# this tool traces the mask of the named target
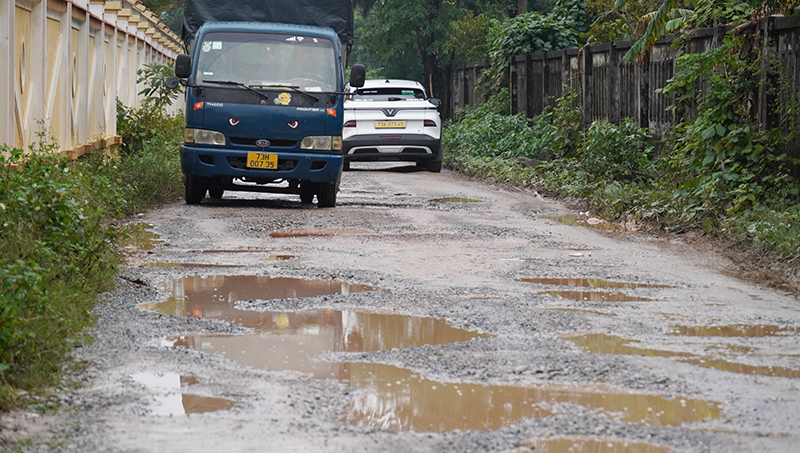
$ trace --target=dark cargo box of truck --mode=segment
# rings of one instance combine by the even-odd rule
[[[289,1],[263,0],[185,0],[182,37],[187,46],[191,43],[197,31],[203,23],[211,21],[247,21],[307,25],[333,28],[344,46],[353,44],[353,13],[352,0],[293,0]]]

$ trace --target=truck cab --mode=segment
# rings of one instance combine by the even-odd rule
[[[180,55],[176,61],[176,74],[186,85],[185,142],[180,150],[186,204],[199,204],[207,194],[212,198],[220,198],[225,191],[243,191],[299,194],[303,203],[311,203],[316,195],[318,207],[334,207],[342,170],[342,131],[345,52],[336,33],[330,28],[301,25],[255,22],[207,22],[199,28],[187,55]],[[353,65],[350,84],[363,84],[363,66]]]

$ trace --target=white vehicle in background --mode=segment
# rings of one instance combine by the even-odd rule
[[[392,79],[380,80],[366,80],[363,87],[351,89],[352,94],[344,105],[343,144],[344,169],[349,170],[350,162],[363,161],[405,161],[416,162],[418,168],[440,173],[442,166],[442,154],[441,139],[442,123],[437,109],[440,103],[438,99],[429,98],[423,86],[415,81]]]

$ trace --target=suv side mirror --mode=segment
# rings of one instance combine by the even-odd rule
[[[191,71],[192,61],[190,56],[183,54],[181,54],[176,57],[175,66],[175,75],[179,78],[185,79],[191,77]]]
[[[432,104],[438,109],[440,107],[441,103],[440,99],[436,98],[431,98],[427,100]]]
[[[350,79],[349,83],[351,87],[358,88],[363,87],[365,82],[366,76],[366,66],[358,64],[354,64],[351,68]]]

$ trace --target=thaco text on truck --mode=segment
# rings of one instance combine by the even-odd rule
[[[198,204],[207,196],[220,199],[225,191],[241,191],[297,194],[303,203],[311,203],[316,195],[318,207],[334,207],[342,172],[342,127],[345,79],[344,74],[349,46],[353,43],[353,16],[351,0],[296,0],[292,2],[253,0],[186,0],[183,37],[188,53],[177,57],[174,72],[186,87],[185,142],[180,150],[186,204]],[[363,86],[366,69],[360,65],[352,65],[350,86]],[[173,79],[170,84],[177,87],[178,81]]]

